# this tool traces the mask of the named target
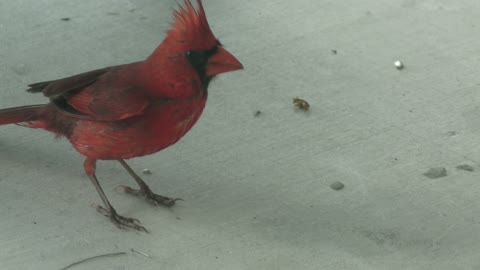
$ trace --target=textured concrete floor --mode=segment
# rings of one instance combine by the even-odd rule
[[[213,30],[229,50],[243,62],[246,70],[223,75],[212,84],[207,107],[200,121],[180,143],[155,155],[132,160],[131,165],[137,172],[148,167],[154,174],[143,177],[159,193],[186,199],[173,209],[155,208],[142,201],[112,190],[117,183],[129,183],[128,175],[115,162],[100,162],[98,175],[111,201],[120,213],[140,219],[152,234],[120,231],[90,206],[101,201],[82,170],[82,159],[65,140],[56,141],[46,132],[14,126],[0,126],[0,269],[58,269],[84,258],[112,252],[128,252],[122,256],[100,259],[77,266],[73,269],[473,269],[480,268],[480,86],[480,1],[419,0],[385,1],[379,0],[343,1],[321,0],[277,1],[256,0],[238,1],[205,0],[205,7]],[[43,102],[43,97],[23,92],[28,83],[58,78],[97,68],[139,60],[148,56],[164,36],[175,2],[154,0],[63,1],[59,0],[2,0],[0,6],[0,107]],[[295,112],[291,101],[294,96],[305,98],[311,105],[310,113]],[[346,184],[343,190],[335,191],[329,187],[335,180]],[[404,61],[405,69],[397,70],[393,65],[395,60]],[[447,176],[433,173],[431,168],[444,168]],[[253,117],[256,110],[263,111],[259,117]],[[132,248],[149,256],[131,252]]]

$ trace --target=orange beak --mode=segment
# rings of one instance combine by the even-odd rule
[[[206,76],[212,76],[227,72],[243,69],[243,65],[229,52],[222,47],[218,46],[216,53],[209,57],[206,68]]]

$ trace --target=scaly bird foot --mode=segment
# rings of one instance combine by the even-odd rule
[[[147,233],[148,233],[148,230],[144,227],[140,225],[140,221],[137,219],[125,217],[122,216],[117,214],[115,209],[113,208],[107,209],[99,205],[96,205],[96,207],[97,211],[101,213],[110,219],[112,223],[116,225],[118,228],[123,229],[131,228],[139,231],[143,231]]]
[[[175,205],[176,201],[183,201],[183,199],[179,198],[171,198],[153,193],[148,186],[144,188],[138,189],[134,189],[128,186],[124,185],[117,185],[114,189],[121,188],[122,188],[124,192],[135,196],[143,196],[150,203],[156,206],[158,205],[162,205],[167,207],[171,207]]]

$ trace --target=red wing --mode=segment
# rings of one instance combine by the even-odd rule
[[[119,120],[142,114],[145,108],[149,105],[149,101],[142,89],[132,85],[128,79],[128,66],[116,66],[92,71],[57,80],[37,83],[29,85],[30,87],[27,91],[35,93],[41,92],[51,100],[61,112],[73,117],[77,118],[101,121],[112,121]]]
[[[78,113],[72,113],[69,107],[66,111],[64,106],[56,106],[63,111],[74,117],[79,118],[101,121],[114,121],[123,119],[142,114],[144,110],[149,104],[148,98],[139,89],[133,88],[111,88],[98,86],[94,84],[78,92],[79,93],[68,94],[64,96],[67,104]]]

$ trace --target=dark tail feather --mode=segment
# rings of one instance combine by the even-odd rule
[[[0,109],[0,125],[13,124],[32,121],[39,120],[40,115],[43,110],[47,105],[31,105],[29,106],[16,107],[12,108]]]

